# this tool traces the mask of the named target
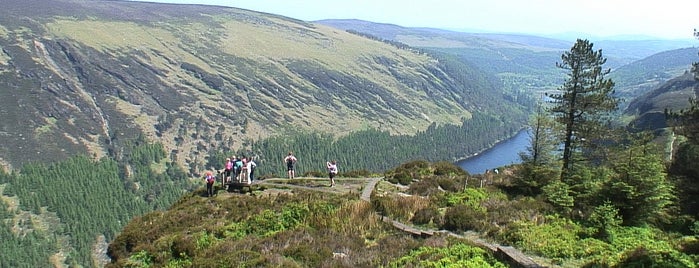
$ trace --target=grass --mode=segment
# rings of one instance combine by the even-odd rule
[[[41,136],[39,135],[50,133],[55,129],[55,124],[56,126],[57,119],[53,117],[46,117],[45,120],[46,124],[35,129],[35,135],[37,136]]]

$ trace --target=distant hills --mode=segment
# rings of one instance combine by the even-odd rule
[[[497,140],[486,135],[468,138],[480,142],[476,146],[435,146],[437,138],[462,145],[467,133],[489,134],[522,128],[538,94],[558,88],[565,77],[554,65],[573,42],[537,36],[456,32],[429,28],[411,28],[353,20],[304,21],[276,15],[218,6],[165,4],[125,1],[43,0],[4,0],[0,9],[0,145],[0,165],[10,173],[0,172],[0,219],[0,232],[14,243],[0,243],[0,247],[13,253],[11,263],[30,258],[61,265],[88,266],[105,260],[102,250],[129,218],[151,210],[166,208],[190,187],[195,187],[201,170],[210,169],[220,156],[272,137],[274,150],[287,150],[289,133],[316,137],[306,144],[330,144],[339,137],[353,138],[344,145],[356,151],[379,151],[404,157],[425,156],[414,151],[429,149],[439,157],[444,147],[458,151],[477,151]],[[630,100],[627,115],[641,126],[658,123],[659,112],[668,107],[679,109],[697,83],[686,75],[678,77],[696,57],[696,49],[682,43],[659,41],[600,42],[594,47],[603,49],[620,95]],[[232,210],[220,210],[233,218]],[[397,142],[387,142],[391,133]],[[272,160],[279,155],[262,155]]]
[[[396,25],[376,23],[358,20],[322,20],[316,22],[342,29],[366,33],[381,38],[403,43],[411,46],[433,49],[456,55],[466,61],[474,64],[480,69],[498,76],[503,82],[507,90],[528,92],[532,95],[557,89],[562,83],[564,76],[555,66],[563,52],[569,50],[574,42],[554,38],[517,34],[468,33],[428,28],[407,28]],[[694,40],[658,40],[638,39],[636,40],[592,40],[595,49],[601,49],[608,60],[604,67],[614,70],[610,76],[616,83],[616,89],[620,97],[629,101],[689,69],[691,62],[697,61],[696,47],[699,43]]]
[[[632,100],[628,105],[624,113],[631,118],[630,126],[636,129],[643,129],[654,130],[667,127],[665,116],[665,111],[670,110],[675,112],[689,108],[689,98],[696,98],[699,93],[699,83],[691,73],[686,73],[664,83],[650,91]]]
[[[660,86],[669,80],[680,76],[689,71],[693,62],[699,61],[698,48],[680,48],[661,52],[633,62],[615,69],[609,76],[615,81],[616,92],[619,96],[627,100],[624,106],[637,97]]]
[[[79,153],[100,157],[118,152],[122,143],[140,136],[163,143],[173,159],[183,166],[203,167],[205,160],[201,155],[214,148],[243,148],[245,140],[258,140],[291,130],[324,132],[340,136],[359,129],[374,128],[397,134],[409,134],[426,129],[430,124],[458,124],[475,114],[522,114],[522,106],[504,92],[502,83],[493,75],[464,61],[452,60],[368,38],[326,26],[275,15],[217,6],[164,4],[126,1],[34,0],[7,0],[0,11],[0,97],[1,134],[0,163],[8,168],[32,161],[51,161]]]
[[[325,20],[311,23],[275,15],[224,7],[116,1],[38,0],[7,0],[0,12],[0,69],[2,116],[0,142],[8,145],[0,150],[0,163],[7,168],[31,161],[48,161],[79,153],[102,156],[119,150],[120,142],[139,136],[160,141],[181,165],[203,165],[201,154],[215,147],[241,148],[245,139],[260,139],[282,133],[289,129],[321,131],[340,136],[362,128],[376,128],[398,134],[408,134],[423,130],[432,124],[457,124],[474,113],[501,115],[523,108],[523,95],[535,96],[558,87],[564,78],[555,65],[571,42],[536,36],[455,32],[428,28],[412,28],[354,20]],[[687,45],[678,41],[605,41],[594,42],[609,57],[608,67],[615,69],[650,55]],[[630,91],[639,87],[638,79],[655,71],[633,72],[618,76],[618,82]],[[675,68],[665,75],[678,72]]]

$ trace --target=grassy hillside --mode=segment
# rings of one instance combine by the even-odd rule
[[[654,130],[667,127],[665,112],[667,110],[678,111],[686,109],[690,106],[689,99],[698,97],[699,83],[694,79],[694,75],[690,73],[685,73],[632,100],[624,112],[625,116],[633,119],[630,123],[634,128]]]
[[[684,48],[673,50],[665,51],[631,63],[616,69],[610,74],[610,78],[614,80],[616,92],[618,96],[627,100],[627,102],[622,104],[622,107],[627,107],[634,98],[639,97],[650,91],[662,86],[667,81],[682,75],[690,70],[691,64],[699,59],[697,56],[698,48]]]
[[[1,142],[10,145],[0,150],[0,162],[8,169],[32,161],[49,161],[83,153],[96,156],[116,156],[124,142],[143,136],[164,145],[172,160],[196,173],[206,162],[202,154],[214,149],[244,149],[249,140],[259,140],[292,130],[324,132],[339,137],[356,130],[377,129],[395,134],[414,134],[432,125],[457,125],[475,113],[491,116],[523,114],[522,102],[504,92],[499,79],[466,63],[450,60],[451,56],[433,55],[348,33],[334,28],[279,16],[223,7],[148,3],[127,1],[14,0],[3,3],[6,8],[0,12],[0,68],[3,114]],[[521,125],[523,121],[505,116],[503,122]]]
[[[543,196],[536,197],[511,194],[521,166],[503,168],[500,174],[471,177],[452,164],[416,161],[403,164],[386,172],[373,189],[373,179],[340,177],[335,187],[328,187],[327,179],[309,177],[292,180],[271,180],[257,184],[249,194],[228,193],[221,191],[214,197],[205,197],[204,188],[184,197],[168,210],[150,213],[131,221],[109,247],[111,262],[107,267],[156,266],[210,267],[216,266],[309,267],[517,267],[502,251],[518,252],[530,264],[546,267],[634,267],[646,266],[677,267],[695,267],[697,237],[664,231],[652,226],[638,227],[598,221],[600,210],[573,215],[557,211],[555,204]],[[589,192],[594,200],[600,201],[605,193]],[[613,237],[609,238],[599,234],[599,227],[609,231]],[[363,195],[366,189],[373,190],[370,196]],[[614,181],[612,176],[599,179]],[[480,181],[486,187],[478,187]]]
[[[503,82],[508,92],[525,92],[533,96],[538,96],[543,92],[558,88],[564,77],[556,67],[556,63],[561,61],[560,55],[572,46],[572,42],[550,38],[515,34],[468,33],[426,28],[408,28],[394,25],[355,20],[322,20],[318,23],[376,36],[383,39],[404,43],[411,46],[440,51],[453,55],[465,62],[473,64],[480,69],[498,76]],[[696,53],[689,55],[696,44],[692,39],[685,40],[592,40],[596,49],[602,49],[607,61],[604,67],[614,69],[615,73],[610,76],[617,84],[617,92],[621,92],[620,96],[629,99],[639,95],[657,85],[684,72],[688,63],[696,59]]]
[[[259,163],[273,169],[281,152],[301,147],[304,160],[319,162],[348,151],[342,166],[377,170],[409,157],[422,156],[437,160],[452,160],[480,150],[520,129],[527,119],[526,101],[505,93],[500,79],[447,55],[405,47],[290,18],[232,8],[119,1],[41,0],[8,0],[0,11],[0,141],[1,181],[0,223],[2,266],[19,267],[74,266],[102,266],[105,256],[103,250],[132,216],[166,208],[199,181],[202,170],[216,168],[224,162],[216,156],[263,147],[257,154]],[[317,164],[308,162],[309,170]],[[328,143],[330,148],[317,148]]]

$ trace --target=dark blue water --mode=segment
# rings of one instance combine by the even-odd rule
[[[486,169],[492,169],[506,165],[520,163],[521,161],[518,153],[525,151],[527,146],[530,144],[530,134],[528,130],[522,130],[510,139],[501,142],[487,150],[469,158],[455,162],[462,168],[472,174],[480,174],[484,173]]]

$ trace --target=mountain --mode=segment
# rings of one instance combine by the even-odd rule
[[[259,146],[260,172],[280,170],[273,163],[292,146],[303,143],[307,148],[299,166],[307,171],[331,150],[346,169],[371,161],[386,166],[395,159],[378,158],[376,151],[395,158],[430,157],[452,160],[483,149],[523,127],[528,112],[516,95],[506,93],[499,78],[446,54],[425,51],[290,18],[227,7],[166,4],[124,1],[48,0],[6,0],[0,10],[0,145],[0,241],[0,267],[103,267],[106,247],[131,218],[153,211],[162,211],[201,183],[197,175],[224,162],[218,156]],[[444,155],[445,148],[458,155]]]
[[[564,77],[556,65],[564,51],[568,51],[574,42],[555,38],[518,34],[482,33],[471,33],[425,28],[408,28],[394,25],[355,20],[322,20],[316,22],[342,29],[360,32],[412,46],[437,50],[455,55],[485,71],[495,74],[505,83],[505,88],[512,91],[541,92],[553,90],[562,84]],[[691,39],[685,40],[621,40],[591,39],[595,49],[602,49],[607,61],[605,67],[615,69],[661,52],[695,46],[697,41]]]
[[[697,56],[698,48],[690,47],[661,52],[625,65],[618,68],[612,71],[609,76],[615,83],[615,90],[619,97],[629,100],[632,100],[655,88],[660,86],[669,80],[679,76],[691,69],[692,63],[699,60]]]
[[[458,124],[476,114],[507,115],[522,107],[503,94],[501,81],[496,77],[470,65],[321,25],[275,15],[217,6],[166,4],[122,1],[37,0],[6,0],[0,13],[0,144],[0,161],[7,169],[33,161],[52,161],[83,153],[97,157],[118,156],[124,143],[139,137],[162,143],[173,160],[183,166],[203,168],[205,161],[202,155],[213,148],[242,148],[249,140],[259,140],[290,131],[319,131],[339,136],[361,129],[374,128],[397,134],[413,134],[431,125]]]
[[[699,92],[699,81],[697,81],[692,73],[687,72],[666,82],[654,89],[632,100],[629,104],[624,113],[633,119],[629,125],[636,129],[647,130],[653,130],[667,127],[666,118],[664,114],[665,110],[679,111],[690,107],[689,98],[695,98]]]

